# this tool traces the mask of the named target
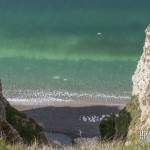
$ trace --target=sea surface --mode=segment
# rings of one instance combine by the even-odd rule
[[[144,30],[150,22],[149,8],[150,4],[150,0],[125,0],[67,0],[15,0],[11,1],[7,0],[0,0],[0,77],[3,82],[5,95],[9,98],[21,97],[22,98],[41,97],[41,100],[44,96],[49,99],[58,98],[68,99],[72,96],[96,96],[100,95],[107,98],[108,97],[116,96],[127,97],[131,95],[132,85],[131,78],[136,66],[138,60],[141,54],[145,36]]]

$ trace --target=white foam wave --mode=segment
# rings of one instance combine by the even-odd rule
[[[109,95],[97,93],[89,94],[91,93],[80,93],[64,91],[60,91],[42,90],[14,90],[12,91],[5,91],[6,96],[8,100],[8,101],[16,103],[16,102],[21,103],[38,103],[55,102],[62,102],[79,101],[102,101],[108,103],[115,102],[119,103],[119,102],[128,100],[129,98],[129,96],[121,96]]]

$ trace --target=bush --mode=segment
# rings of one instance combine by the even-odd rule
[[[18,111],[14,108],[9,105],[6,108],[6,118],[9,123],[17,130],[22,138],[23,138],[24,142],[29,144],[33,143],[35,139],[40,140],[40,133],[42,130],[42,128],[36,124],[34,120],[27,118],[27,116],[25,114]]]
[[[126,138],[130,138],[128,136],[129,131],[133,130],[139,126],[140,115],[141,113],[139,107],[138,98],[135,96],[134,95],[126,106],[125,108],[120,111],[118,116],[115,116],[114,114],[109,117],[104,118],[100,124],[99,129],[100,127],[101,139],[105,140],[116,139],[126,140]],[[137,130],[136,132],[138,132]]]
[[[101,123],[100,125],[100,129],[101,137],[103,140],[107,139],[108,141],[108,139],[111,140],[112,140],[115,133],[115,116],[113,115],[110,117],[105,117]]]

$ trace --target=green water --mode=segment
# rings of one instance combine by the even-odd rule
[[[106,62],[86,60],[82,61],[69,61],[61,60],[63,61],[51,60],[53,61],[45,60],[29,60],[27,61],[23,59],[15,60],[17,59],[0,59],[0,67],[4,71],[0,74],[1,76],[5,75],[3,79],[9,79],[5,81],[7,86],[8,84],[8,88],[12,88],[12,89],[17,87],[23,89],[44,89],[44,90],[48,89],[61,91],[78,92],[90,93],[92,92],[110,94],[116,94],[120,93],[123,95],[128,94],[124,92],[129,92],[129,87],[131,87],[131,83],[130,78],[132,74],[133,69],[135,66],[135,62],[118,61]],[[2,67],[4,66],[9,66],[6,68]],[[13,87],[9,87],[10,84]],[[59,76],[59,79],[56,77]]]
[[[95,92],[108,94],[123,95],[126,93],[130,93],[132,84],[131,77],[135,68],[138,59],[141,54],[144,40],[144,31],[146,27],[150,22],[150,18],[149,11],[150,1],[146,0],[138,0],[134,1],[128,0],[125,1],[121,0],[66,0],[15,0],[11,1],[7,0],[0,0],[0,76],[5,84],[5,89],[42,89],[61,90],[73,92]],[[103,33],[99,35],[96,33]]]

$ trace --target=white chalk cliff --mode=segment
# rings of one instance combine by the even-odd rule
[[[146,35],[145,44],[143,49],[143,53],[138,63],[137,68],[132,78],[133,84],[133,88],[132,95],[134,95],[138,96],[140,108],[141,110],[141,128],[144,129],[150,129],[150,25],[149,25],[146,30]]]

